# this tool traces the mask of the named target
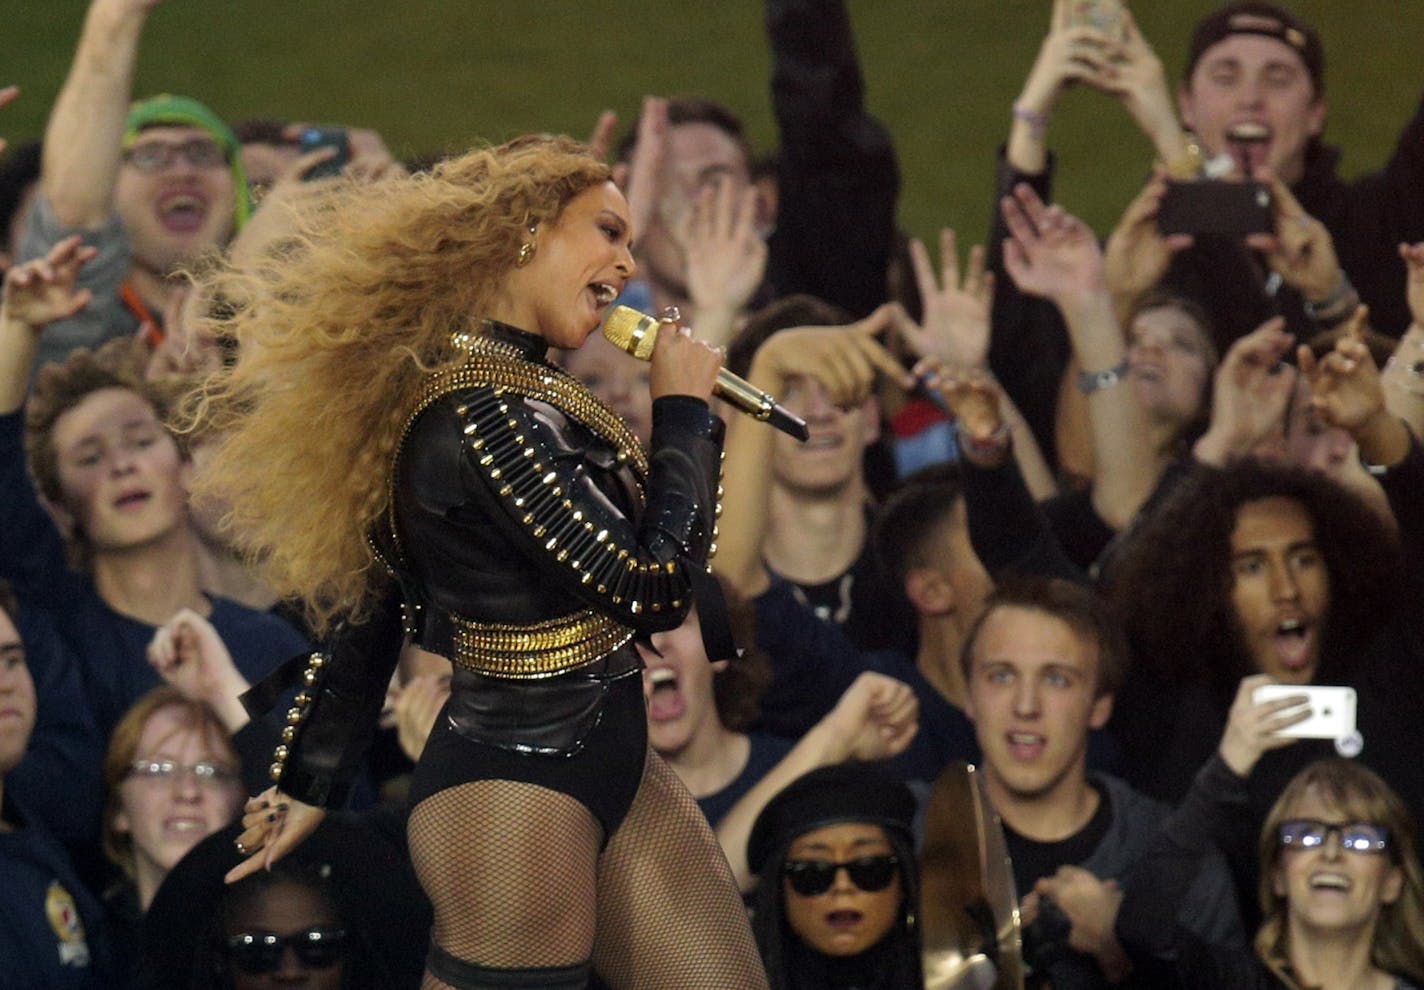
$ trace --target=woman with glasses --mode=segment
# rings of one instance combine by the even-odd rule
[[[161,686],[140,697],[119,721],[110,739],[104,767],[107,796],[102,819],[102,845],[108,860],[122,871],[124,877],[106,891],[104,898],[114,930],[116,950],[125,972],[131,971],[139,924],[168,872],[198,842],[235,820],[243,798],[239,759],[227,730],[207,704],[189,699],[172,686]]]
[[[850,762],[817,769],[794,781],[769,802],[753,826],[748,845],[748,863],[760,878],[753,896],[753,926],[773,990],[826,990],[840,987],[861,990],[921,990],[923,984],[917,923],[918,879],[911,829],[916,804],[910,790],[870,763]]]
[[[1415,990],[1424,985],[1424,879],[1417,853],[1414,823],[1404,803],[1375,773],[1349,760],[1333,759],[1310,763],[1293,778],[1271,808],[1260,834],[1262,924],[1252,952],[1207,946],[1173,924],[1174,912],[1199,856],[1214,844],[1229,850],[1239,841],[1239,824],[1247,812],[1246,780],[1263,754],[1295,742],[1288,729],[1310,715],[1303,694],[1256,703],[1254,691],[1271,680],[1258,674],[1242,681],[1217,754],[1208,762],[1128,884],[1115,929],[1145,985],[1220,990]]]

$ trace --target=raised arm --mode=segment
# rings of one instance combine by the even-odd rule
[[[880,673],[864,672],[850,685],[835,708],[802,737],[795,747],[728,811],[714,830],[741,889],[748,892],[756,883],[747,862],[747,844],[753,824],[767,803],[789,784],[814,769],[851,760],[881,760],[893,758],[908,749],[918,730],[919,704],[910,686]]]
[[[844,0],[765,0],[765,14],[772,59],[772,103],[779,134],[778,213],[769,244],[768,279],[781,295],[805,292],[840,306],[858,317],[868,314],[887,297],[886,274],[892,245],[900,177],[893,144],[884,125],[868,113],[849,14]]]
[[[1052,300],[1063,313],[1078,364],[1083,368],[1094,454],[1095,476],[1092,492],[1093,510],[1116,531],[1128,525],[1159,479],[1144,411],[1125,384],[1126,344],[1115,315],[1105,279],[1103,255],[1089,227],[1057,206],[1046,206],[1028,186],[1021,186],[1001,204],[1012,239],[1005,246],[1005,266],[1022,291]]]
[[[849,407],[869,397],[876,373],[890,374],[901,387],[913,388],[914,380],[875,338],[895,320],[897,306],[886,304],[866,318],[848,326],[791,328],[772,335],[756,352],[747,378],[753,385],[777,396],[785,395],[787,381],[801,375],[821,382],[833,404]],[[770,494],[774,433],[767,425],[739,415],[728,424],[724,474],[735,481],[724,492],[719,549],[713,568],[742,596],[752,599],[766,590],[771,582],[762,559]]]
[[[141,35],[149,15],[163,0],[94,0],[85,18],[75,58],[52,111],[44,137],[41,189],[61,224],[74,228],[98,228],[113,213],[114,191],[122,153],[122,140]]]

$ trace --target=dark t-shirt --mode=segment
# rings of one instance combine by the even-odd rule
[[[1084,828],[1063,840],[1041,842],[1022,836],[1005,823],[1003,829],[1013,869],[1016,888],[1021,898],[1031,892],[1037,879],[1053,876],[1060,866],[1081,864],[1090,858],[1105,836],[1112,820],[1112,808],[1108,794],[1101,788],[1094,787],[1100,798],[1097,810]]]

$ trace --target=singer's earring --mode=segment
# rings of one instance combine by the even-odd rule
[[[534,256],[536,249],[536,243],[533,239],[536,229],[536,225],[530,224],[528,228],[530,239],[522,244],[518,252],[516,265],[521,268],[527,265]]]

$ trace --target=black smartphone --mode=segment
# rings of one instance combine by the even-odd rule
[[[304,154],[324,148],[331,147],[336,149],[336,153],[333,157],[314,166],[303,176],[304,180],[312,180],[339,175],[342,169],[350,160],[350,146],[346,128],[337,126],[311,126],[303,129],[298,138],[299,151]]]
[[[1212,234],[1240,237],[1254,233],[1267,233],[1275,231],[1270,190],[1262,183],[1252,181],[1194,180],[1190,181],[1169,182],[1158,212],[1158,226],[1161,234]]]

